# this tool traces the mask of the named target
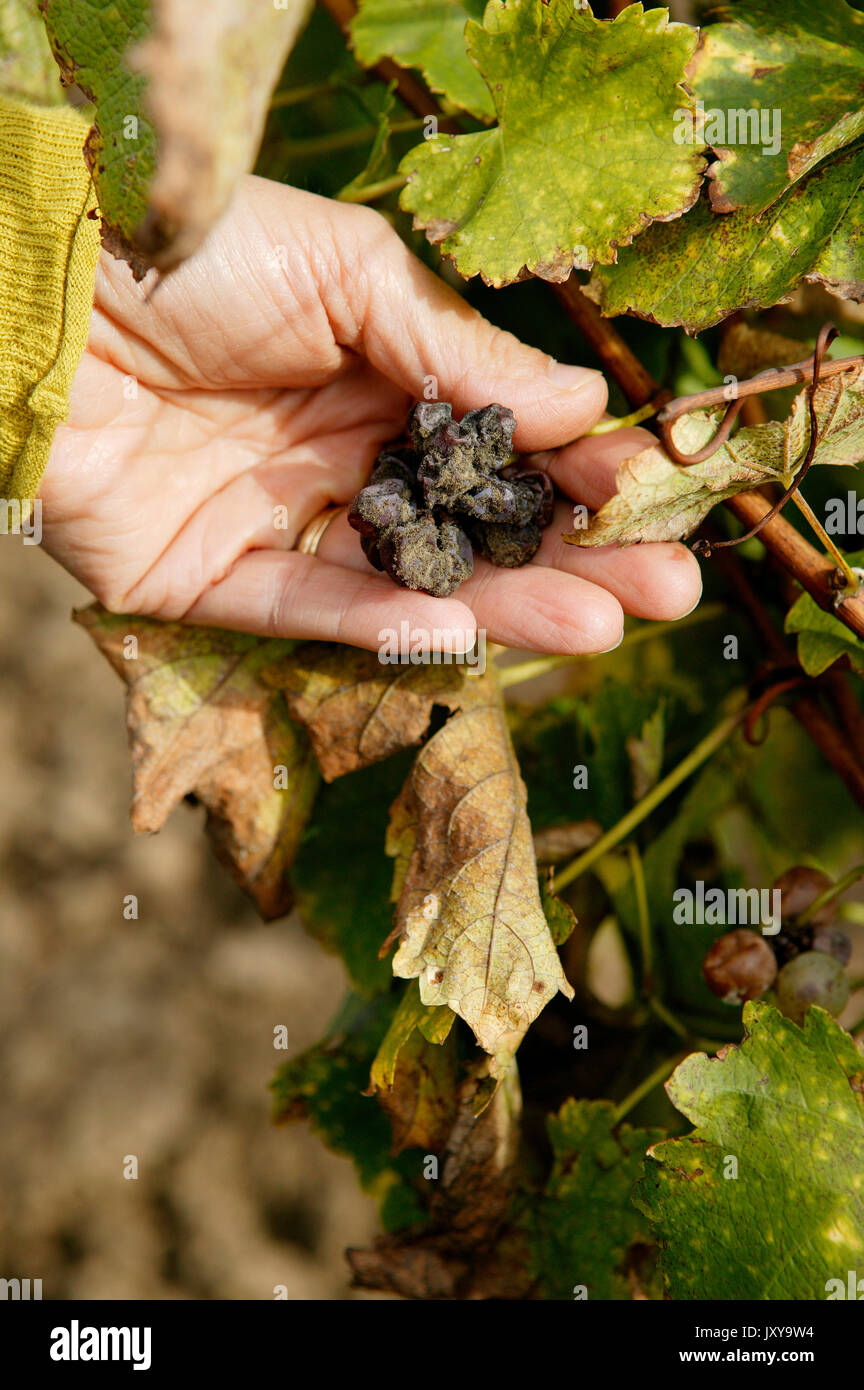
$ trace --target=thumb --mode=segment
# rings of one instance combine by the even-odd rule
[[[363,353],[376,368],[413,396],[450,400],[457,415],[494,401],[509,407],[517,417],[516,447],[523,451],[556,448],[580,436],[601,418],[607,403],[607,386],[600,372],[561,363],[493,325],[410,253],[385,219],[365,208],[345,208],[354,224],[339,243],[350,290],[354,341],[345,344]]]

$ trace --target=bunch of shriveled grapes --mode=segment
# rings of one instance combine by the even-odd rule
[[[444,598],[473,574],[473,550],[498,566],[518,567],[530,561],[540,546],[543,528],[551,521],[555,489],[546,473],[513,462],[512,441],[517,419],[508,408],[494,403],[468,413],[459,421],[452,419],[452,406],[445,402],[421,402],[414,407],[407,424],[407,439],[386,447],[379,455],[369,482],[355,497],[349,510],[348,521],[360,534],[364,554],[377,569],[386,571],[399,585]]]
[[[836,903],[833,899],[809,914],[810,906],[834,885],[826,874],[805,866],[794,866],[778,878],[773,886],[781,895],[781,930],[770,938],[743,928],[725,933],[713,943],[704,960],[703,972],[710,990],[729,1004],[737,1005],[763,995],[785,1015],[800,1024],[809,1005],[818,1005],[837,1017],[848,1002],[850,987],[845,968],[852,952],[849,938],[834,926]]]

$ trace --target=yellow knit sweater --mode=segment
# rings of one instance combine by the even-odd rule
[[[96,205],[82,150],[88,127],[72,108],[41,108],[0,96],[0,501],[32,499],[37,492],[56,427],[67,415],[71,382],[87,338],[99,241],[98,223],[85,215]]]

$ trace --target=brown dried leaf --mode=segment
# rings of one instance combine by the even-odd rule
[[[703,462],[682,467],[672,462],[658,442],[618,465],[616,492],[591,519],[587,528],[563,537],[572,544],[587,546],[681,539],[693,532],[716,503],[767,482],[788,486],[802,462],[809,442],[810,426],[806,388],[796,396],[787,420],[743,428]],[[864,367],[856,366],[820,383],[814,394],[819,437],[812,463],[851,466],[864,457]],[[674,444],[686,454],[695,453],[713,438],[719,422],[717,412],[696,410],[673,423]]]
[[[157,832],[182,798],[192,792],[207,808],[207,828],[217,852],[266,919],[282,915],[291,904],[287,873],[309,813],[318,780],[314,757],[305,734],[289,717],[281,692],[263,679],[269,665],[283,660],[291,644],[224,631],[111,614],[96,604],[74,615],[129,688],[127,718],[133,765],[132,823],[136,831]]]
[[[458,1113],[449,1137],[429,1206],[429,1225],[421,1234],[403,1233],[379,1238],[373,1250],[348,1250],[355,1286],[388,1291],[407,1298],[434,1299],[524,1298],[530,1296],[527,1243],[521,1232],[509,1223],[518,1177],[516,1162],[520,1132],[521,1099],[516,1069],[512,1067],[478,1116],[478,1097],[485,1095],[489,1082],[488,1062],[475,1067],[460,1088]]]
[[[572,998],[572,990],[564,976],[541,905],[524,788],[509,735],[499,692],[491,676],[466,681],[460,708],[423,747],[393,809],[387,851],[397,857],[399,947],[393,962],[394,975],[418,979],[423,1004],[446,1004],[466,1020],[485,1051],[505,1057],[514,1051],[528,1026],[559,989]]]
[[[349,647],[310,642],[297,648],[270,678],[283,684],[291,714],[306,726],[326,782],[387,757],[421,741],[427,729],[434,704],[455,711],[473,682],[453,665],[421,665],[389,666],[381,663],[376,654]]]
[[[192,253],[227,207],[239,178],[253,167],[273,91],[286,58],[311,13],[312,0],[282,0],[279,5],[252,0],[210,0],[203,6],[196,0],[153,0],[151,35],[132,53],[130,67],[148,78],[143,102],[155,130],[157,163],[149,188],[149,215],[136,231],[135,243],[159,269],[168,270]]]
[[[292,715],[307,726],[324,777],[329,780],[390,755],[423,739],[436,706],[450,712],[450,719],[424,745],[392,810],[386,851],[395,858],[394,895],[398,900],[395,932],[401,939],[392,967],[399,978],[418,978],[423,1005],[445,1004],[467,1021],[484,1050],[501,1055],[502,1067],[531,1022],[559,988],[571,998],[541,905],[525,792],[510,739],[500,695],[493,677],[468,675],[454,665],[383,666],[375,654],[326,644],[306,644],[266,677],[284,688]]]

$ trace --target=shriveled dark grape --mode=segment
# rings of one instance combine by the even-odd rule
[[[471,527],[469,533],[475,549],[483,558],[500,567],[517,568],[529,562],[538,551],[542,540],[542,531],[537,524],[531,522],[523,526],[498,525],[492,524]]]
[[[473,572],[472,548],[496,565],[515,568],[528,562],[540,546],[543,528],[551,521],[555,491],[546,473],[513,462],[512,443],[516,418],[506,407],[493,403],[454,421],[449,402],[423,402],[417,403],[406,426],[407,441],[386,446],[378,456],[368,484],[353,499],[347,520],[360,534],[364,553],[376,568],[385,570],[399,585],[445,597]]]
[[[400,583],[414,589],[420,589],[431,595],[445,597],[473,573],[473,556],[467,536],[453,522],[445,521],[438,523],[430,513],[423,513],[407,524],[390,529],[379,543],[380,558],[386,571]]]
[[[502,479],[518,482],[530,488],[535,496],[535,511],[533,519],[537,526],[544,528],[552,521],[555,497],[554,487],[547,473],[536,469],[528,469],[517,463],[509,465],[502,469],[500,475]]]

